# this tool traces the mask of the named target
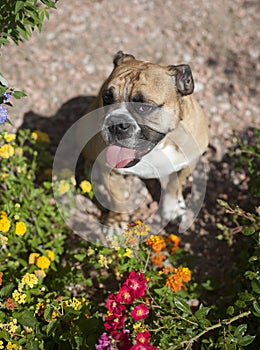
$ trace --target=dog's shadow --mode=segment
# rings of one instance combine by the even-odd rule
[[[87,113],[88,108],[93,101],[95,97],[93,96],[79,96],[69,100],[63,104],[58,110],[55,115],[51,116],[43,116],[32,111],[25,113],[23,122],[20,129],[39,130],[48,134],[50,138],[50,150],[52,154],[54,154],[60,141],[68,129],[78,120]]]

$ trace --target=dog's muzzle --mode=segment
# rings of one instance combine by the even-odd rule
[[[106,152],[106,160],[110,167],[117,168],[122,168],[131,167],[138,163],[146,153],[147,153],[165,136],[144,125],[139,125],[133,117],[129,114],[118,111],[114,111],[105,117],[102,129],[102,137],[108,145]]]

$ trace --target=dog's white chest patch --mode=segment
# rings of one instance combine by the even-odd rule
[[[141,159],[139,163],[132,167],[128,168],[121,168],[116,170],[123,175],[136,175],[142,178],[148,179],[157,178],[162,178],[180,170],[188,166],[192,162],[184,154],[173,145],[169,145],[165,146],[159,143],[155,148]]]

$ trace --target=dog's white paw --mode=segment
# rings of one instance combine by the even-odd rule
[[[178,217],[182,216],[187,213],[186,212],[186,205],[183,197],[175,198],[174,198],[170,195],[166,193],[164,197],[163,202],[162,215],[164,219],[168,221],[168,222],[173,221]]]

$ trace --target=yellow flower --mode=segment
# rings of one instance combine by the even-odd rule
[[[6,132],[5,131],[4,136],[5,141],[9,143],[10,142],[16,139],[16,135],[11,133]]]
[[[85,300],[83,301],[78,299],[74,297],[73,298],[68,300],[63,303],[63,304],[65,308],[67,307],[71,307],[76,311],[78,310],[80,306],[84,303]]]
[[[92,186],[90,182],[86,180],[85,180],[80,183],[80,187],[83,192],[84,193],[88,193],[92,190]]]
[[[0,178],[1,181],[6,180],[4,179],[9,177],[9,174],[7,173],[3,173]]]
[[[32,139],[37,140],[41,142],[49,143],[50,142],[50,138],[49,138],[48,134],[45,133],[39,130],[34,130],[36,131],[32,132],[31,137]]]
[[[0,234],[0,242],[2,246],[3,246],[7,245],[8,241],[8,237],[6,237]]]
[[[44,270],[36,270],[34,271],[35,275],[39,278],[43,278],[42,279],[46,277],[46,272],[45,274]]]
[[[15,290],[12,294],[12,298],[17,302],[20,304],[24,304],[26,300],[26,294],[23,293],[18,291],[19,290]]]
[[[15,333],[18,327],[17,324],[17,319],[13,319],[9,324],[9,332],[11,333]]]
[[[26,273],[22,278],[22,280],[21,280],[23,284],[28,285],[31,289],[36,284],[38,284],[38,279],[35,275],[35,274]]]
[[[45,256],[41,256],[37,258],[36,261],[36,266],[39,267],[39,268],[45,270],[43,269],[48,269],[50,265],[50,260]]]
[[[22,156],[23,154],[23,149],[21,147],[17,147],[15,150],[15,154],[19,156]]]
[[[54,261],[55,257],[55,253],[51,250],[47,249],[45,251],[48,257],[51,261]]]
[[[0,349],[4,349],[3,343],[4,342],[0,340]]]
[[[11,224],[10,220],[6,217],[8,216],[2,215],[0,215],[0,231],[7,233],[9,231]]]
[[[108,258],[102,254],[99,255],[99,259],[98,261],[101,266],[107,268],[108,270],[109,266],[108,265],[112,263],[112,259],[110,258]]]
[[[26,225],[25,223],[20,221],[21,222],[17,222],[15,228],[15,233],[18,235],[24,235],[26,232]]]
[[[41,255],[37,253],[31,253],[29,256],[29,261],[28,259],[29,264],[36,264],[36,262],[37,258]]]
[[[64,194],[68,192],[70,188],[70,184],[66,181],[65,180],[61,180],[59,183],[58,188],[57,188],[59,193],[62,194]]]
[[[16,348],[17,347],[15,343],[14,345],[13,343],[9,341],[6,347],[7,350],[11,350]]]
[[[74,176],[72,176],[71,175],[70,180],[73,186],[76,186],[76,180]]]
[[[133,253],[132,249],[128,248],[126,248],[126,250],[124,254],[122,255],[126,257],[131,257]]]
[[[1,148],[0,146],[0,157],[5,158],[9,158],[14,155],[14,150],[13,146],[12,146],[8,144],[4,144]]]

